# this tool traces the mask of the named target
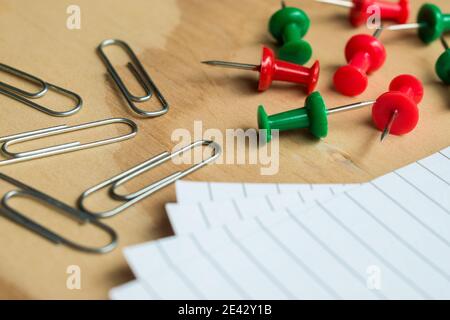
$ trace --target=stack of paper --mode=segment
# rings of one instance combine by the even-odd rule
[[[450,298],[450,147],[429,157],[367,183],[344,185],[244,184],[177,182],[177,204],[168,204],[166,208],[176,236],[127,248],[124,254],[137,280],[112,290],[110,294],[112,299],[431,299]]]

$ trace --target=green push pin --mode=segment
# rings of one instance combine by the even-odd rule
[[[370,101],[360,102],[343,106],[327,109],[324,100],[319,92],[314,92],[308,96],[305,102],[305,107],[292,110],[269,116],[268,116],[262,104],[258,109],[258,125],[260,130],[265,130],[266,137],[266,141],[270,142],[272,138],[272,130],[278,130],[283,131],[307,128],[317,138],[323,138],[327,136],[328,132],[328,115],[351,110],[374,104],[376,101]]]
[[[428,44],[440,38],[445,33],[450,31],[450,14],[444,14],[441,9],[437,6],[433,4],[427,4],[423,5],[420,9],[417,19],[417,23],[393,25],[382,29],[394,31],[397,30],[418,29],[418,34],[420,38],[424,43]]]
[[[291,7],[286,7],[284,0],[282,3],[282,8],[275,13],[271,18],[269,22],[269,30],[273,37],[282,45],[278,52],[279,59],[302,65],[309,61],[312,55],[312,49],[309,43],[303,40],[302,39],[308,31],[310,26],[310,21],[305,12],[297,8]]]
[[[446,85],[450,85],[450,50],[447,43],[444,38],[445,37],[441,37],[441,41],[445,49],[445,52],[441,55],[437,61],[435,66],[436,72],[439,77]]]

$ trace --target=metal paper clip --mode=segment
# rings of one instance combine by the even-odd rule
[[[105,218],[113,216],[126,209],[157,191],[201,168],[207,164],[212,162],[221,155],[221,146],[214,142],[207,140],[199,140],[190,145],[180,149],[172,153],[164,152],[126,171],[94,186],[83,192],[78,201],[80,209],[94,216],[101,218]],[[121,195],[117,193],[116,188],[139,175],[189,150],[201,146],[207,146],[213,148],[213,154],[207,159],[202,161],[186,170],[176,172],[131,194]],[[109,186],[109,193],[111,197],[124,203],[111,210],[102,212],[93,212],[87,209],[84,203],[85,199],[93,193]]]
[[[14,185],[20,189],[7,192],[1,199],[0,214],[3,214],[5,217],[56,244],[61,244],[80,251],[91,253],[106,253],[112,251],[117,245],[117,234],[112,228],[100,222],[91,215],[71,207],[50,196],[39,191],[31,187],[4,174],[0,173],[0,179],[1,179]],[[27,197],[42,202],[74,219],[83,223],[89,223],[93,225],[106,233],[110,236],[110,242],[104,246],[100,247],[89,247],[78,244],[61,236],[39,224],[28,218],[11,207],[7,202],[14,197]]]
[[[121,40],[113,39],[103,40],[97,48],[100,56],[106,66],[108,71],[111,76],[126,100],[130,108],[139,115],[145,117],[155,117],[163,115],[168,111],[169,105],[166,100],[148,74],[128,44]],[[108,58],[104,52],[104,48],[115,44],[125,50],[131,61],[127,65],[130,70],[134,75],[141,86],[144,89],[145,95],[139,97],[132,94],[129,91]],[[152,97],[152,90],[162,106],[162,109],[157,111],[146,111],[136,107],[135,103],[139,103],[147,101]]]
[[[34,109],[52,116],[59,117],[69,116],[79,111],[82,106],[82,98],[75,93],[42,80],[25,72],[4,64],[0,63],[0,70],[36,84],[41,88],[36,92],[29,92],[0,81],[0,93],[1,93]],[[30,100],[39,98],[46,94],[49,90],[54,91],[70,98],[76,102],[75,106],[73,108],[66,111],[56,111],[38,104]]]
[[[129,139],[136,135],[138,129],[136,124],[131,120],[123,118],[111,118],[73,126],[68,126],[64,125],[31,131],[3,137],[0,137],[0,143],[3,143],[0,149],[4,155],[8,156],[8,159],[0,161],[0,166],[29,160],[39,158],[90,148],[113,143]],[[29,151],[21,152],[13,152],[8,149],[11,145],[26,141],[35,140],[44,137],[96,127],[106,125],[112,124],[114,123],[122,123],[127,125],[131,128],[131,132],[120,136],[86,143],[81,143],[77,141]]]

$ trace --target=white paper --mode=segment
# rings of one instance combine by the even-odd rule
[[[230,198],[225,200],[186,201],[179,203],[172,203],[166,204],[166,211],[175,234],[185,234],[213,227],[233,224],[237,222],[267,214],[269,211],[279,211],[288,208],[292,211],[297,212],[301,212],[309,208],[316,206],[318,202],[326,201],[346,191],[356,188],[361,185],[339,185],[333,186],[327,185],[323,185],[311,187],[310,185],[289,185],[289,188],[282,187],[283,193],[271,192],[263,196],[247,197],[242,191],[243,184],[208,184],[219,194],[218,190],[222,190],[224,185],[226,185],[227,191],[226,195]],[[182,193],[186,195],[192,194],[197,195],[202,193],[198,191],[203,189],[205,183],[189,183],[181,182]],[[273,189],[267,188],[268,191]]]
[[[177,236],[124,249],[126,258],[138,281],[111,291],[111,298],[116,299],[138,297],[148,299],[450,299],[450,183],[449,179],[450,153],[448,149],[360,186],[319,186],[271,185],[182,183],[180,188],[181,204],[166,205]]]
[[[176,190],[177,202],[181,204],[194,204],[199,202],[212,201],[219,201],[235,199],[240,200],[247,198],[257,197],[287,193],[299,193],[302,198],[306,201],[310,199],[319,199],[329,198],[334,195],[359,185],[360,184],[276,184],[264,183],[260,184],[252,183],[228,183],[206,182],[196,182],[180,180],[176,182]]]
[[[372,204],[383,208],[383,201],[387,201],[392,210],[401,209],[402,213],[408,215],[448,245],[450,241],[450,160],[445,155],[450,147],[431,156],[379,178],[369,183],[354,185],[326,185],[262,184],[257,192],[261,196],[249,196],[248,190],[258,189],[252,184],[185,182],[181,181],[177,185],[177,194],[182,198],[178,204],[167,204],[166,209],[169,219],[176,234],[185,234],[217,226],[227,225],[266,214],[271,211],[277,211],[288,209],[292,212],[301,212],[316,205],[316,202],[324,202],[340,194],[362,189],[371,185],[376,188],[376,194],[383,193]]]

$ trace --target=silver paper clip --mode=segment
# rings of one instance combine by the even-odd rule
[[[112,228],[100,222],[91,215],[71,207],[60,201],[29,186],[6,175],[0,173],[0,179],[15,185],[19,190],[10,191],[3,196],[1,200],[0,213],[12,221],[56,244],[61,244],[76,250],[91,253],[107,253],[114,249],[117,245],[117,234]],[[74,242],[52,231],[28,218],[10,206],[7,201],[15,197],[23,197],[30,198],[45,204],[70,217],[85,224],[90,223],[110,236],[110,242],[102,247],[88,247]]]
[[[182,178],[210,163],[220,156],[221,152],[221,146],[214,142],[207,140],[199,140],[172,153],[164,152],[124,172],[94,186],[83,192],[78,201],[80,209],[91,214],[99,218],[105,218],[113,216],[126,209],[157,191]],[[207,146],[213,148],[213,153],[210,157],[183,171],[176,172],[133,193],[125,195],[118,194],[116,190],[119,186],[141,174],[189,150],[201,146]],[[88,209],[84,203],[85,199],[90,195],[109,186],[109,193],[111,197],[124,203],[111,210],[100,212],[93,212]]]
[[[128,44],[121,40],[113,39],[103,40],[98,47],[98,53],[105,64],[109,73],[126,100],[130,108],[139,115],[143,117],[156,117],[167,113],[169,107],[168,103],[142,65]],[[125,50],[131,61],[127,65],[145,92],[145,95],[139,97],[132,94],[127,88],[108,58],[104,52],[104,48],[115,44]],[[146,111],[139,108],[134,104],[148,101],[152,96],[152,90],[161,104],[161,110],[155,111]]]
[[[136,124],[131,120],[123,118],[111,118],[73,126],[68,126],[64,125],[31,131],[3,137],[0,137],[0,143],[3,143],[0,148],[1,152],[9,158],[0,161],[0,166],[49,156],[90,148],[113,143],[129,139],[136,135],[138,129]],[[81,143],[77,141],[29,151],[21,152],[13,152],[8,149],[11,145],[27,141],[34,140],[41,138],[90,128],[95,127],[112,124],[114,123],[122,123],[128,125],[131,129],[130,133],[124,134],[120,136],[110,138],[86,143]]]
[[[25,72],[4,64],[0,63],[0,70],[36,84],[41,88],[36,92],[29,92],[0,81],[0,93],[1,93],[32,108],[49,115],[57,117],[63,117],[73,115],[81,109],[82,105],[82,98],[75,93],[68,90],[42,80]],[[36,99],[45,95],[50,90],[54,91],[70,98],[75,101],[75,106],[67,111],[59,111],[53,110],[38,104],[29,99]]]

